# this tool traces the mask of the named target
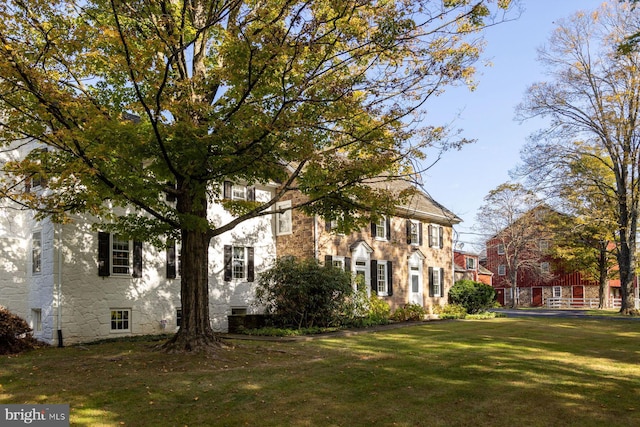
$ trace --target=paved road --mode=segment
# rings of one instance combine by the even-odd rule
[[[498,309],[492,310],[498,313],[502,313],[509,317],[553,317],[576,318],[588,317],[593,318],[615,320],[640,320],[640,317],[634,317],[630,316],[626,317],[618,316],[601,316],[589,314],[589,310],[573,309],[548,309],[541,308],[537,309]]]

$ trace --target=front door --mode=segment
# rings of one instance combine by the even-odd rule
[[[410,266],[410,284],[409,282],[410,289],[410,303],[417,304],[423,307],[423,301],[422,284],[421,273],[419,267],[415,266]]]
[[[540,287],[536,287],[532,288],[532,306],[537,307],[542,306],[543,302],[542,293],[543,295],[542,288]]]
[[[584,287],[582,286],[573,286],[572,289],[572,304],[570,305],[578,307],[584,306]]]
[[[499,288],[497,289],[496,290],[496,299],[498,303],[502,306],[506,305],[505,304],[505,292],[504,288]]]

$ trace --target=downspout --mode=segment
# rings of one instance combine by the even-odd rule
[[[57,329],[58,347],[63,348],[62,321],[62,261],[62,224],[54,224],[54,234],[57,234],[57,238],[58,242],[57,246],[58,268],[57,274],[58,278],[57,295]]]

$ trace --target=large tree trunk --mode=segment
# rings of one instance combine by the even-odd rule
[[[633,252],[626,241],[621,242],[617,257],[620,271],[621,297],[622,297],[621,304],[620,313],[626,314],[630,314],[634,312],[634,297],[633,293],[634,277],[635,277],[633,265],[635,264],[635,258]]]
[[[190,352],[209,351],[220,347],[220,341],[211,328],[209,314],[208,261],[208,250],[210,238],[206,214],[207,208],[205,188],[203,183],[195,188],[182,188],[184,194],[178,197],[177,207],[180,212],[188,213],[190,217],[183,220],[188,225],[181,230],[182,241],[181,250],[181,292],[182,322],[179,330],[174,337],[162,347],[169,352]]]

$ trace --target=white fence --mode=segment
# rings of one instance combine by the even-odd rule
[[[598,308],[599,302],[599,298],[547,298],[546,305],[549,308],[585,308],[583,307],[592,308]],[[606,302],[606,308],[621,308],[621,298],[613,298]]]

